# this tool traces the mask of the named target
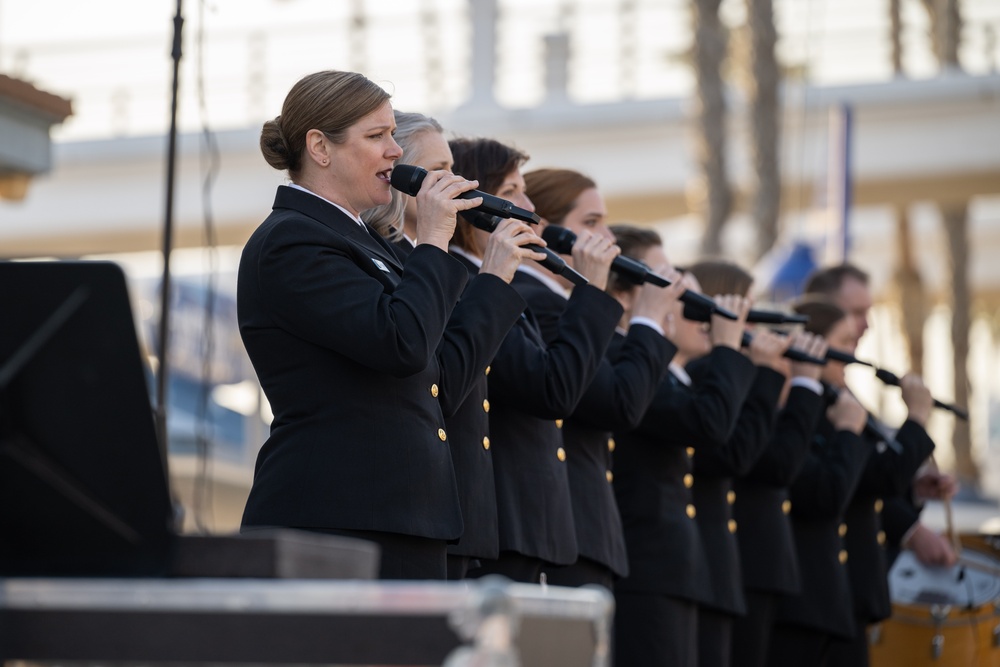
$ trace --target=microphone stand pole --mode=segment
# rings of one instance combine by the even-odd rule
[[[173,70],[170,121],[166,171],[166,187],[162,250],[163,262],[163,272],[161,284],[161,305],[160,309],[158,358],[155,418],[157,435],[164,471],[167,471],[167,455],[168,439],[167,424],[168,352],[170,312],[170,260],[172,240],[174,191],[174,179],[176,167],[177,119],[179,77],[179,70],[182,53],[182,31],[183,21],[181,9],[182,0],[177,0],[176,11],[173,21],[174,28],[171,55],[173,62]]]

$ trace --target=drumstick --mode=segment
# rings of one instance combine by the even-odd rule
[[[951,541],[956,557],[960,556],[962,547],[954,527],[951,499],[949,498],[943,498],[942,500],[945,511],[946,527],[947,534]]]
[[[945,512],[946,530],[948,536],[952,544],[956,557],[960,557],[962,547],[957,533],[955,529],[953,518],[953,510],[950,497],[942,497],[942,501]],[[930,454],[929,460],[935,471],[939,473],[940,469],[933,454]]]

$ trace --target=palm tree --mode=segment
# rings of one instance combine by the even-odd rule
[[[954,398],[957,405],[968,405],[969,387],[968,369],[969,331],[971,324],[971,297],[968,276],[968,263],[969,257],[967,219],[967,203],[940,205],[948,240],[951,275],[952,303],[951,332],[953,351],[954,383]],[[953,444],[956,474],[960,482],[969,488],[978,489],[980,477],[980,470],[972,454],[970,432],[968,422],[955,419],[953,431]]]
[[[968,368],[969,330],[971,323],[971,297],[968,278],[968,202],[938,204],[948,239],[951,274],[952,306],[951,334],[953,347],[954,395],[956,403],[967,406],[969,390]],[[958,0],[922,0],[930,19],[931,47],[942,71],[961,69],[959,54],[962,22]],[[969,488],[978,489],[981,471],[972,454],[970,431],[967,423],[956,419],[953,430],[953,447],[955,455],[956,477]]]
[[[780,137],[779,118],[779,97],[780,71],[775,53],[777,39],[772,0],[746,0],[749,30],[749,76],[747,80],[749,101],[751,153],[756,181],[756,189],[752,197],[751,209],[753,222],[757,233],[755,259],[759,259],[771,249],[777,239],[780,208],[781,182],[778,151]]]
[[[923,281],[915,260],[912,248],[908,210],[904,205],[896,208],[896,238],[899,263],[895,272],[895,283],[898,287],[902,318],[902,327],[910,358],[910,369],[919,374],[923,374],[924,340],[923,332],[928,313],[926,296]]]
[[[960,69],[959,52],[961,41],[961,26],[962,22],[959,4],[959,0],[921,0],[930,18],[930,31],[931,47],[941,69]]]
[[[727,174],[725,154],[726,142],[726,113],[725,86],[722,75],[722,66],[727,50],[727,34],[718,13],[721,0],[692,0],[693,40],[692,59],[696,78],[695,123],[694,149],[699,171],[694,187],[694,205],[704,219],[704,232],[701,248],[706,255],[718,255],[721,251],[720,236],[732,208],[732,196]]]

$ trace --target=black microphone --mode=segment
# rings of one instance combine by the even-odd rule
[[[861,360],[848,353],[828,348],[827,352],[825,356],[827,360],[836,361],[848,364],[857,364],[870,367],[874,367],[873,363]]]
[[[935,407],[950,411],[958,418],[968,422],[969,414],[965,409],[955,405],[945,403],[934,398],[933,403]],[[877,367],[874,375],[884,383],[891,386],[900,386],[900,381],[899,377],[889,371]]]
[[[891,438],[877,426],[876,421],[870,413],[867,413],[866,422],[863,427],[861,435],[866,435],[871,439],[877,442],[884,442],[887,447],[891,448],[898,453],[902,453],[902,447],[895,439]],[[838,401],[840,390],[824,382],[822,382],[823,398],[828,408]]]
[[[670,286],[671,281],[651,271],[647,265],[637,260],[620,255],[612,261],[612,269],[634,284],[651,283],[660,287]],[[551,249],[562,254],[571,254],[572,248],[577,239],[577,235],[565,227],[549,224],[542,232],[542,237]],[[716,305],[714,301],[700,294],[685,290],[680,297],[681,302],[701,308],[710,314],[716,314],[731,320],[736,320],[737,316],[729,311]]]
[[[588,284],[588,279],[568,265],[563,258],[548,248],[528,243],[525,247],[545,255],[545,259],[536,261],[545,268],[567,279],[577,286]],[[484,213],[476,209],[459,212],[470,224],[484,231],[492,233],[503,218]]]
[[[749,324],[771,324],[775,325],[788,324],[805,324],[808,320],[808,316],[793,314],[787,314],[779,312],[757,310],[751,309],[748,313],[746,321]],[[685,319],[702,322],[709,322],[713,312],[700,304],[686,304],[683,315]]]
[[[819,365],[826,365],[826,360],[810,355],[803,351],[795,348],[787,348],[782,356],[790,360],[794,361]],[[748,347],[752,344],[753,337],[751,333],[744,330],[741,342],[742,347]]]
[[[768,311],[752,309],[748,312],[747,323],[783,325],[786,324],[804,324],[808,323],[809,317],[806,315],[792,314],[775,311]]]
[[[457,198],[468,199],[483,197],[483,203],[474,209],[503,218],[515,218],[530,223],[536,224],[540,222],[539,216],[532,212],[516,206],[510,201],[476,190],[471,190],[460,194]],[[398,164],[391,170],[390,183],[395,189],[411,196],[417,196],[422,183],[428,172],[422,167],[404,164]]]

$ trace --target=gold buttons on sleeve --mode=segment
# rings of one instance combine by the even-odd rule
[[[439,393],[439,388],[437,384],[432,384],[430,388],[430,392],[433,397],[438,397]]]
[[[566,452],[563,447],[559,447],[557,450],[556,454],[559,461],[565,461],[567,457]]]
[[[839,553],[838,558],[840,563],[845,565],[848,559],[848,552],[845,550],[841,550]]]
[[[483,409],[485,413],[489,413],[490,409],[490,404],[488,400],[484,398],[483,403]]]
[[[616,444],[614,438],[609,438],[607,442],[608,450],[610,452],[614,452],[615,450]]]
[[[727,492],[727,501],[729,505],[733,505],[735,503],[736,497],[735,491],[731,490]]]
[[[441,441],[445,441],[447,439],[447,435],[444,429],[438,429],[438,436]]]
[[[782,503],[781,509],[784,514],[789,514],[791,510],[792,505],[790,500],[786,499]]]
[[[841,523],[838,528],[838,534],[840,537],[844,537],[847,533],[848,529],[848,527],[846,523]]]
[[[879,545],[884,545],[886,542],[886,535],[884,531],[879,531],[877,535],[877,541]]]
[[[689,518],[694,519],[696,515],[696,509],[694,505],[688,504],[686,507],[686,513]]]
[[[693,457],[695,452],[695,451],[694,447],[688,447],[687,446],[686,451],[688,457]]]
[[[563,419],[556,419],[555,421],[555,425],[559,428],[561,429],[563,426]]]
[[[491,366],[487,366],[485,370],[485,375],[487,376],[489,375],[491,370]]]
[[[692,474],[688,473],[684,474],[683,483],[686,488],[691,488],[694,483],[694,479]]]
[[[489,437],[484,437],[482,441],[482,443],[484,450],[489,450],[490,446],[490,441]]]
[[[608,483],[614,482],[613,481],[613,476],[614,478],[612,471],[608,470],[606,472],[606,478]]]
[[[875,500],[874,507],[874,511],[877,513],[881,513],[883,509],[884,504],[882,499],[880,498]]]
[[[728,528],[730,533],[735,533],[737,530],[737,523],[734,519],[730,519],[728,522]]]

